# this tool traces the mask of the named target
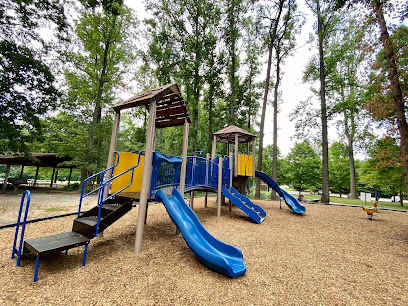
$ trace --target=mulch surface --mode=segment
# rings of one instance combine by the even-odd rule
[[[209,207],[205,209],[203,199],[196,199],[194,203],[195,212],[207,230],[217,238],[242,250],[247,270],[245,275],[232,280],[208,269],[195,258],[181,235],[175,233],[175,228],[162,204],[150,205],[148,219],[145,227],[142,253],[137,255],[133,253],[136,227],[137,212],[135,208],[105,231],[104,237],[92,240],[88,252],[87,265],[82,267],[83,247],[71,250],[68,255],[60,254],[41,259],[38,282],[32,283],[35,261],[32,257],[23,259],[19,268],[10,258],[15,228],[0,229],[0,263],[1,267],[0,286],[0,305],[25,304],[47,304],[126,305],[130,304],[153,305],[185,304],[214,305],[271,305],[276,304],[295,305],[318,304],[324,305],[345,304],[408,305],[408,214],[389,211],[380,211],[371,222],[361,208],[306,204],[306,215],[295,215],[284,205],[279,210],[279,203],[270,201],[253,201],[265,209],[268,218],[260,225],[254,223],[235,206],[230,213],[227,206],[222,206],[222,217],[216,218],[215,198],[209,198]],[[74,217],[66,217],[26,225],[26,239],[70,231]]]

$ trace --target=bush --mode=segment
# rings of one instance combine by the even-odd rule
[[[68,191],[72,191],[79,190],[80,185],[78,184],[80,183],[76,183],[68,185],[67,185],[63,187],[63,190]]]

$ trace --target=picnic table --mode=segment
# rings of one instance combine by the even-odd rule
[[[12,184],[14,187],[18,187],[20,185],[30,185],[30,181],[29,181],[26,179],[20,178],[22,179],[12,178],[8,178],[7,182]]]

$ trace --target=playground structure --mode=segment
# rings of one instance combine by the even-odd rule
[[[368,207],[364,206],[363,209],[367,214],[368,219],[371,220],[373,219],[373,214],[376,212],[378,212],[378,203],[379,202],[375,201],[374,200],[373,207]]]
[[[259,224],[266,218],[266,212],[244,195],[246,182],[249,176],[258,176],[279,193],[294,213],[303,214],[306,210],[295,198],[284,191],[266,174],[254,170],[255,135],[233,126],[214,133],[213,138],[212,157],[187,156],[189,118],[186,104],[177,85],[173,83],[145,92],[114,106],[115,113],[107,169],[89,177],[83,182],[77,217],[74,221],[71,232],[32,239],[24,241],[25,221],[23,221],[19,247],[15,247],[18,236],[23,200],[20,209],[19,219],[16,229],[12,258],[17,254],[17,266],[22,254],[32,253],[37,257],[34,275],[34,283],[38,279],[39,258],[55,252],[67,251],[72,248],[84,245],[83,265],[85,265],[88,246],[91,240],[133,208],[132,203],[137,200],[139,204],[134,253],[140,253],[142,249],[143,231],[147,216],[148,201],[155,200],[163,203],[170,217],[182,234],[187,244],[199,260],[210,268],[231,277],[236,277],[245,273],[246,269],[241,251],[235,247],[221,242],[206,231],[193,211],[193,200],[188,207],[183,196],[186,191],[191,192],[194,200],[194,191],[217,192],[217,216],[221,216],[221,206],[224,195],[233,203]],[[143,105],[149,109],[149,119],[145,151],[138,154],[124,152],[116,152],[116,146],[121,110]],[[183,139],[182,156],[170,156],[155,151],[155,141],[156,129],[183,125]],[[94,192],[98,192],[98,203],[93,209],[81,214],[82,199]],[[229,156],[220,157],[216,155],[216,140],[228,144]],[[96,179],[100,182],[98,188],[84,194],[86,183]],[[247,154],[238,154],[238,143],[247,143]],[[248,155],[249,144],[252,140],[252,156]],[[235,144],[235,154],[231,153],[232,144]],[[29,203],[29,199],[24,219],[26,220]],[[171,195],[167,196],[164,190],[171,191]]]

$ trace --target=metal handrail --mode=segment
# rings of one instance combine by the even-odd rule
[[[99,227],[102,209],[102,206],[103,202],[107,200],[112,198],[119,193],[124,190],[131,186],[133,182],[134,173],[134,169],[138,167],[140,163],[140,158],[144,150],[140,152],[138,157],[138,161],[136,165],[121,173],[115,176],[100,184],[99,190],[98,203],[99,208],[98,211],[97,223],[96,226],[95,237],[97,237],[99,232]],[[105,199],[103,199],[104,190],[106,186],[106,185],[110,184],[113,180],[129,172],[130,171],[132,171],[131,180],[129,184],[125,187],[115,193],[111,195]]]
[[[192,154],[192,156],[195,156],[196,153],[198,153],[198,157],[202,157],[204,154],[204,152],[202,151],[194,151]]]
[[[115,179],[123,175],[132,170],[132,176],[130,184],[113,194],[107,198],[102,201],[105,201],[112,198],[117,194],[129,187],[132,183],[133,181],[133,177],[134,169],[138,167],[140,162],[140,158],[144,150],[140,152],[138,156],[138,161],[136,165],[121,173],[111,178],[103,183],[103,188]]]
[[[187,163],[192,165],[188,167],[190,167],[190,172],[186,176],[186,187],[192,187],[203,186],[214,187],[213,179],[209,180],[214,176],[212,175],[217,175],[218,169],[214,160],[209,160],[203,157],[197,156],[187,156]],[[196,176],[199,175],[199,177]]]
[[[78,218],[80,215],[80,214],[82,203],[83,198],[84,198],[98,190],[100,190],[100,187],[103,183],[103,179],[106,172],[113,169],[114,168],[118,165],[120,157],[119,152],[115,151],[114,150],[114,154],[117,156],[117,160],[116,164],[110,167],[91,176],[85,179],[82,184],[80,200],[78,209],[77,216]],[[85,183],[98,175],[101,175],[101,181],[99,185],[99,188],[97,188],[91,191],[84,195]],[[113,170],[111,173],[111,178],[113,175]]]
[[[23,244],[25,229],[30,202],[31,198],[31,194],[29,190],[27,190],[23,193],[22,197],[19,210],[18,219],[17,219],[15,235],[14,240],[12,254],[11,259],[14,259],[15,252],[17,252],[17,266],[20,266],[20,259],[21,257]],[[20,226],[22,210],[23,209],[24,201],[27,194],[27,199],[25,212],[22,226],[21,235],[18,251],[16,248],[16,244],[18,239],[19,226]]]

